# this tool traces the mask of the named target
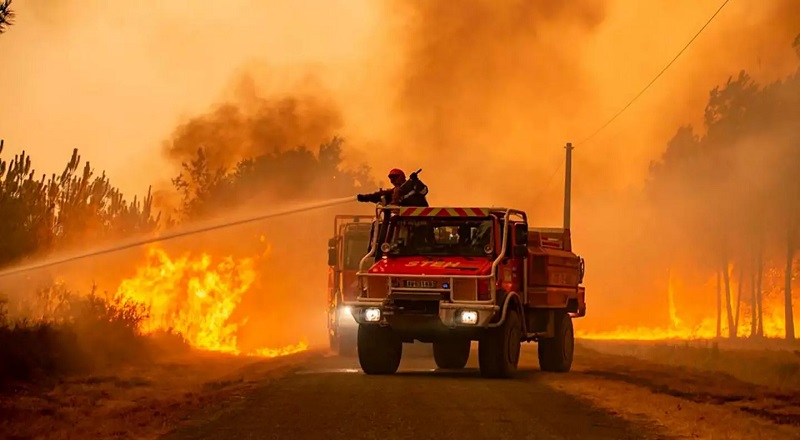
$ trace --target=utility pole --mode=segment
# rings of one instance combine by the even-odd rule
[[[565,147],[566,151],[565,187],[564,198],[564,216],[563,214],[564,229],[570,229],[571,204],[571,179],[572,157],[572,151],[574,148],[571,142],[568,142]]]

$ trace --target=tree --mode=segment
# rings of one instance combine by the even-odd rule
[[[197,220],[222,210],[249,202],[256,198],[272,202],[339,197],[356,194],[359,185],[373,185],[369,169],[365,166],[355,170],[342,169],[342,139],[334,138],[319,146],[316,153],[302,146],[286,150],[280,150],[239,161],[233,169],[227,172],[221,168],[212,170],[204,150],[199,148],[194,158],[182,164],[183,172],[173,179],[173,184],[180,194],[182,201],[179,213],[184,220]]]
[[[149,192],[142,204],[135,197],[133,202],[128,203],[117,188],[113,187],[104,173],[96,178],[90,164],[86,162],[80,175],[76,174],[81,162],[79,152],[75,150],[61,174],[35,179],[31,158],[24,151],[9,161],[0,160],[0,222],[0,230],[4,236],[0,243],[0,266],[10,264],[28,256],[74,245],[82,245],[88,240],[115,239],[126,235],[152,231],[157,225],[160,216],[152,214],[152,197]],[[5,144],[0,139],[0,155]]]
[[[3,0],[0,4],[0,34],[6,31],[8,27],[14,24],[15,14],[11,7],[12,0]]]
[[[24,151],[8,162],[0,159],[0,213],[0,230],[4,236],[0,242],[0,265],[15,261],[25,255],[37,252],[40,248],[45,247],[52,243],[54,211],[48,202],[45,190],[44,178],[40,181],[33,179],[34,173],[31,168],[31,159]],[[0,155],[5,143],[0,139]]]
[[[649,198],[660,219],[659,232],[671,239],[671,252],[695,263],[693,269],[717,275],[717,332],[721,333],[723,308],[727,315],[729,337],[736,337],[741,293],[737,294],[734,311],[729,267],[739,271],[739,292],[742,288],[743,272],[748,267],[751,295],[749,304],[751,319],[751,337],[764,334],[762,289],[765,270],[764,263],[785,258],[783,295],[785,312],[786,339],[794,339],[792,292],[794,261],[800,241],[800,182],[796,177],[796,170],[800,168],[800,136],[796,121],[800,120],[800,69],[793,75],[765,86],[757,85],[745,71],[711,91],[704,117],[705,134],[696,135],[692,127],[681,127],[670,141],[662,157],[651,165],[647,186]],[[800,35],[793,44],[800,56]]]

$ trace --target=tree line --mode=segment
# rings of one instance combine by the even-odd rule
[[[344,197],[356,194],[360,186],[375,187],[369,166],[363,165],[354,169],[348,169],[343,166],[343,139],[336,137],[319,145],[316,151],[301,145],[290,149],[275,149],[271,152],[241,159],[233,167],[215,166],[207,157],[208,152],[202,148],[198,148],[194,157],[188,161],[182,163],[182,172],[171,181],[181,197],[181,203],[174,214],[181,221],[200,220],[216,213],[234,208],[257,198],[272,203],[283,201]]]
[[[265,190],[271,190],[271,202],[352,195],[360,184],[372,184],[369,168],[365,167],[349,171],[342,167],[342,139],[335,138],[318,146],[317,152],[301,146],[241,160],[231,169],[210,166],[203,148],[198,149],[195,158],[183,163],[182,172],[173,179],[174,189],[181,195],[181,203],[167,221],[161,222],[161,212],[157,212],[150,189],[142,200],[127,201],[120,190],[112,184],[104,172],[98,175],[89,161],[82,163],[76,148],[60,174],[38,176],[33,166],[31,157],[24,151],[8,160],[2,159],[4,143],[0,140],[0,222],[3,238],[0,242],[0,267],[15,263],[25,257],[99,241],[119,239],[127,236],[152,232],[159,228],[197,220],[239,206]]]
[[[153,198],[149,191],[144,199],[127,201],[119,189],[113,186],[104,172],[98,175],[88,161],[81,166],[81,158],[76,148],[60,174],[38,175],[33,167],[31,157],[24,151],[9,160],[2,159],[4,143],[0,139],[0,213],[0,230],[4,236],[0,243],[0,267],[12,264],[24,258],[99,240],[120,238],[128,235],[154,231],[160,217],[153,212]]]
[[[674,261],[687,261],[697,270],[717,276],[717,336],[721,336],[724,323],[730,337],[737,337],[742,307],[748,308],[751,316],[749,332],[750,336],[763,336],[763,305],[765,264],[782,265],[785,335],[787,339],[795,339],[792,289],[797,273],[795,261],[800,240],[800,68],[794,72],[784,79],[763,85],[756,83],[745,70],[711,91],[704,115],[702,134],[689,125],[679,128],[668,144],[661,158],[651,164],[647,186],[648,195],[656,214],[656,223],[666,240],[660,243]],[[800,60],[800,34],[793,44]]]

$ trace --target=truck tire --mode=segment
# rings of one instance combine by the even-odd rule
[[[519,313],[513,306],[509,306],[506,318],[502,326],[489,329],[479,342],[479,364],[481,375],[488,378],[511,378],[516,374],[520,353],[522,338],[522,328]]]
[[[571,368],[574,352],[574,334],[572,320],[571,316],[564,311],[557,311],[554,313],[555,325],[555,334],[553,338],[541,339],[538,343],[538,353],[540,368],[542,371],[555,372],[568,372]]]
[[[393,334],[391,328],[374,325],[359,325],[357,341],[359,363],[365,374],[372,375],[383,375],[394,374],[398,369],[402,355],[402,341]]]
[[[471,342],[469,339],[459,338],[447,338],[433,343],[433,354],[437,367],[444,369],[463,369],[466,365],[470,354]]]

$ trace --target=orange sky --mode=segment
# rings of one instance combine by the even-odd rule
[[[379,171],[390,165],[385,150],[396,148],[392,143],[395,116],[392,106],[401,82],[404,45],[416,37],[392,2],[304,0],[287,7],[280,2],[234,0],[222,3],[205,0],[160,2],[146,9],[137,4],[82,0],[78,2],[30,0],[17,3],[18,23],[0,39],[3,61],[0,82],[6,85],[0,113],[0,135],[7,140],[7,154],[24,148],[32,154],[40,171],[57,171],[75,146],[129,193],[146,190],[139,171],[150,167],[152,177],[173,175],[156,155],[178,121],[203,111],[220,98],[236,72],[255,61],[271,68],[267,90],[279,90],[305,72],[314,70],[339,101],[347,121],[346,135],[362,144],[371,141],[393,146],[364,154]],[[560,84],[557,76],[542,77],[545,83],[525,85],[531,89],[558,87],[546,96],[574,104],[574,119],[557,110],[558,120],[530,121],[530,131],[492,121],[490,131],[515,130],[510,143],[500,139],[491,148],[506,159],[514,157],[522,147],[533,150],[551,149],[533,157],[546,160],[531,178],[542,181],[560,154],[563,141],[576,141],[597,127],[649,80],[718,6],[719,1],[674,1],[644,2],[620,0],[590,3],[603,12],[600,24],[585,32],[566,25],[550,26],[540,31],[548,40],[561,39],[567,43],[552,45],[563,55],[566,50],[588,94],[575,92],[575,84]],[[655,156],[679,123],[698,120],[709,89],[743,67],[769,80],[793,68],[794,56],[789,46],[794,30],[777,27],[773,19],[778,2],[733,1],[684,56],[633,108],[596,139],[597,145],[575,158],[578,177],[614,162],[613,185],[640,182],[647,161]]]

